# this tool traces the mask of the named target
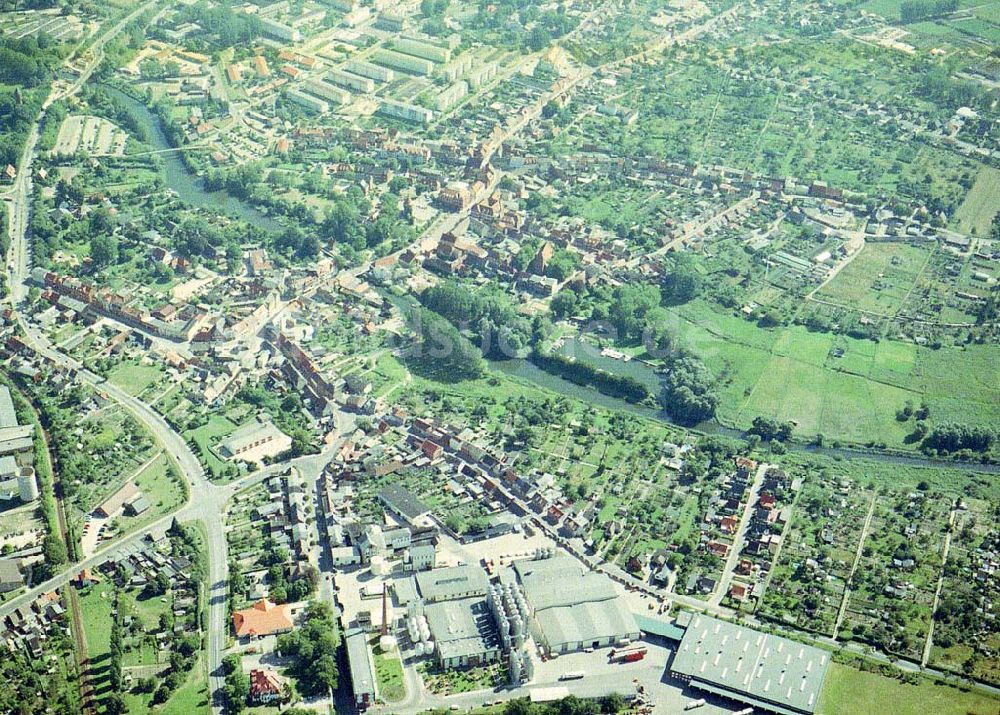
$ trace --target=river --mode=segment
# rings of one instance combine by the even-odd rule
[[[543,370],[527,359],[488,361],[491,368],[505,374],[537,385],[543,388],[563,395],[607,408],[631,413],[646,418],[676,424],[665,411],[602,394],[595,389],[582,386]],[[791,451],[816,454],[830,457],[848,459],[865,459],[904,466],[932,468],[951,468],[986,474],[1000,474],[1000,465],[934,459],[913,455],[877,451],[857,450],[840,447],[818,446],[790,441],[786,446]],[[563,355],[572,355],[598,367],[620,374],[628,375],[649,385],[650,376],[659,382],[654,369],[635,361],[625,362],[601,355],[592,347],[585,344],[582,348],[575,339],[557,350]],[[699,433],[741,439],[745,437],[743,432],[711,420],[697,425],[692,431]]]
[[[203,179],[192,173],[184,163],[178,151],[165,151],[157,155],[162,162],[165,185],[176,192],[181,200],[193,206],[209,208],[246,221],[268,231],[280,232],[284,227],[276,220],[250,204],[223,191],[210,191],[206,189]],[[152,150],[161,151],[171,149],[159,119],[146,105],[111,85],[101,84],[101,88],[122,101],[132,115],[146,130],[148,144]]]

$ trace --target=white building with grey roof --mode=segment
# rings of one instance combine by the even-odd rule
[[[501,650],[501,643],[496,624],[484,597],[474,597],[430,604],[425,607],[424,612],[431,635],[436,646],[434,651],[442,668],[457,668],[474,667],[498,660]]]
[[[692,616],[670,667],[672,674],[689,682],[693,687],[739,701],[756,708],[784,715],[810,715],[815,711],[830,662],[830,653],[822,649],[699,614]]]
[[[635,619],[612,581],[606,575],[584,569],[575,559],[568,556],[517,562],[514,567],[526,599],[533,613],[535,638],[551,652],[566,653],[589,648],[598,648],[637,640],[642,636]]]
[[[421,597],[428,603],[447,601],[477,597],[485,597],[489,586],[488,580],[484,571],[477,566],[467,564],[419,572],[415,576]]]

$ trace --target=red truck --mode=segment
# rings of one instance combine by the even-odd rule
[[[629,648],[611,650],[610,656],[611,662],[627,663],[642,660],[648,652],[646,646],[637,646]]]

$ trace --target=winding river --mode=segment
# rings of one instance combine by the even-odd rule
[[[248,203],[221,191],[208,191],[203,180],[189,171],[177,152],[167,151],[159,155],[163,163],[165,183],[178,194],[180,199],[192,205],[211,208],[242,219],[270,231],[282,231],[282,224]],[[490,362],[491,368],[513,377],[530,382],[548,390],[607,408],[621,410],[647,418],[675,424],[665,411],[606,395],[544,371],[525,358]],[[793,442],[787,445],[790,450],[848,459],[867,459],[894,464],[923,467],[946,467],[991,474],[1000,474],[1000,465],[942,460],[892,453],[810,445]],[[654,369],[635,360],[626,362],[602,355],[593,346],[571,338],[559,350],[562,354],[574,356],[606,370],[635,378],[648,386],[654,395],[658,392],[659,378]],[[122,100],[136,119],[147,129],[148,143],[154,150],[170,149],[159,119],[147,106],[113,86],[101,85],[109,92]],[[742,439],[744,433],[711,420],[697,425],[696,432]]]
[[[269,231],[278,232],[284,229],[280,223],[250,204],[223,191],[209,191],[201,178],[191,172],[182,160],[179,151],[165,151],[172,149],[165,135],[159,118],[146,105],[111,85],[100,84],[103,89],[123,102],[135,120],[145,128],[147,136],[146,142],[152,150],[164,152],[157,155],[162,162],[165,185],[176,192],[181,200],[193,206],[209,208],[246,221]]]

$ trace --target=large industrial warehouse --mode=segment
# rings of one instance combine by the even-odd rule
[[[526,599],[534,615],[536,637],[550,652],[565,653],[592,647],[601,647],[638,639],[641,634],[635,620],[609,578],[603,574],[585,570],[576,560],[569,556],[517,562],[514,566]]]
[[[459,668],[479,666],[498,659],[501,651],[500,637],[485,598],[467,598],[426,605],[425,612],[428,625],[437,647],[436,651],[439,663],[443,668]]]
[[[779,636],[771,635],[703,615],[694,614],[679,645],[670,668],[673,675],[688,681],[694,687],[748,704],[756,708],[784,715],[809,715],[815,711],[830,660],[830,654],[819,648],[802,644]]]

